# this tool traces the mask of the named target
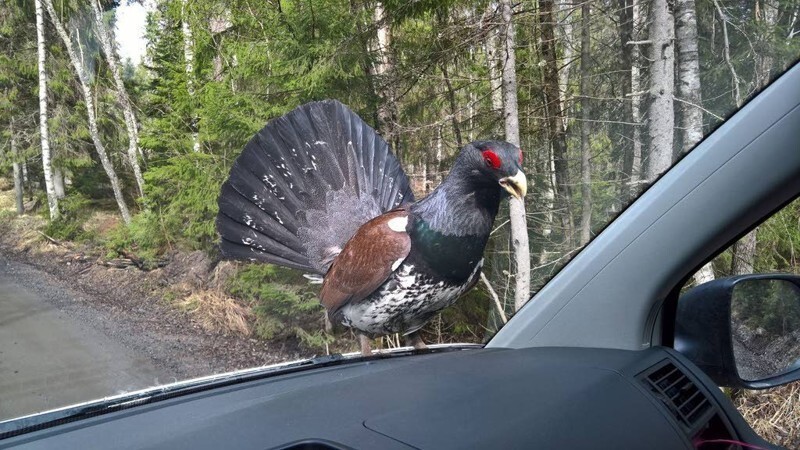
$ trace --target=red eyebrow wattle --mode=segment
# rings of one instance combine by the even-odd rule
[[[499,169],[501,165],[501,161],[498,155],[494,151],[490,150],[486,150],[482,152],[482,154],[484,159],[488,166],[494,169]]]

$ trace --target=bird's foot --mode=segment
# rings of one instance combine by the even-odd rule
[[[359,333],[359,340],[361,348],[361,352],[363,356],[372,356],[372,352],[371,348],[370,339],[369,337],[363,334]]]
[[[428,348],[422,339],[418,332],[413,332],[406,336],[406,343],[407,345],[419,350],[423,350]]]

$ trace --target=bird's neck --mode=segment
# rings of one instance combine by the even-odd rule
[[[454,168],[442,184],[426,197],[413,205],[411,209],[418,219],[423,220],[431,230],[447,235],[484,237],[489,235],[496,215],[498,211],[501,198],[501,188],[497,185],[477,184],[468,182],[469,174],[461,174]]]

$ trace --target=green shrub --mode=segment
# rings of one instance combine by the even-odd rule
[[[230,294],[243,299],[251,303],[256,320],[254,329],[258,336],[265,339],[279,339],[296,338],[307,348],[322,348],[332,341],[332,337],[322,331],[324,325],[323,318],[324,311],[308,281],[296,271],[272,265],[255,263],[244,266],[229,282],[227,288]]]
[[[138,245],[148,244],[163,248],[166,245],[188,250],[211,250],[217,239],[214,220],[218,210],[216,202],[225,173],[220,162],[213,156],[200,153],[191,153],[170,158],[163,165],[151,167],[145,175],[147,189],[145,210],[150,211],[138,223],[142,239],[146,235],[150,235]]]
[[[43,232],[47,235],[57,240],[84,241],[92,240],[95,236],[83,228],[83,224],[86,220],[91,212],[91,206],[94,202],[79,192],[72,192],[68,195],[59,201],[60,217],[56,220],[49,222]],[[47,208],[41,208],[41,212],[48,214]],[[46,205],[46,198],[43,203]]]

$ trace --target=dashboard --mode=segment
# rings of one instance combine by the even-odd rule
[[[741,448],[729,441],[742,441],[765,448],[774,448],[756,436],[720,390],[684,357],[668,348],[658,347],[639,351],[577,348],[469,349],[415,353],[407,356],[360,358],[287,373],[267,373],[221,387],[202,389],[153,402],[142,402],[77,421],[58,420],[13,434],[0,441],[0,449],[222,449],[445,449],[449,448],[668,449],[724,449]]]

